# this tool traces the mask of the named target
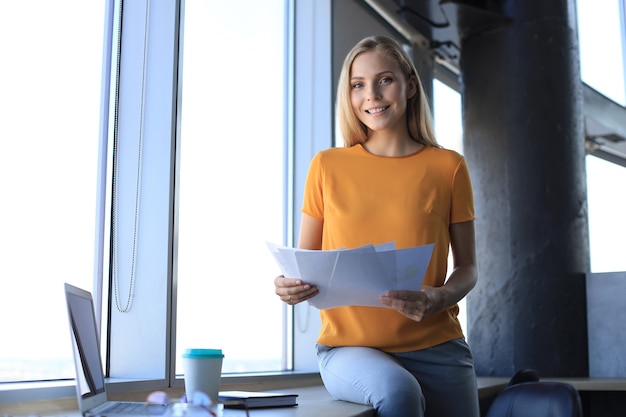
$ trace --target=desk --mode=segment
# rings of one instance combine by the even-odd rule
[[[582,377],[578,378],[542,378],[541,381],[554,381],[567,383],[572,385],[579,391],[587,392],[596,391],[616,392],[621,391],[626,391],[626,379],[622,378],[609,378],[587,377]]]
[[[255,409],[251,411],[251,417],[317,417],[321,416],[328,417],[372,417],[375,415],[372,407],[347,402],[334,400],[322,385],[319,386],[282,390],[299,394],[297,407],[293,407],[278,409]],[[480,398],[489,398],[496,395],[505,387],[509,380],[508,378],[486,377],[482,377],[478,379],[478,390]],[[245,411],[233,410],[228,409],[224,413],[224,417],[240,417],[245,416]]]
[[[333,399],[322,385],[313,385],[315,386],[300,387],[285,389],[276,389],[275,391],[289,392],[298,394],[298,407],[266,409],[255,409],[250,412],[252,417],[374,417],[374,412],[371,407],[337,400]],[[43,409],[48,410],[38,415],[61,417],[81,417],[76,410],[76,404],[75,399],[64,399],[50,402],[45,406],[40,404],[36,407],[32,404],[25,403],[4,409],[0,406],[3,413],[22,415],[31,415]],[[498,378],[482,377],[478,379],[479,397],[484,398],[493,396],[503,389],[507,382],[508,378]],[[114,399],[140,401],[146,394],[134,394],[130,393],[122,398],[118,395],[113,395]],[[224,411],[224,417],[245,417],[245,411],[228,409]]]
[[[297,401],[299,406],[293,407],[266,409],[254,409],[249,412],[251,417],[329,417],[372,417],[375,415],[372,407],[341,401],[334,400],[322,385],[318,386],[298,388],[280,391],[299,394]],[[245,416],[245,411],[241,410],[226,409],[224,412],[224,417],[240,417]]]
[[[374,417],[374,412],[372,407],[342,401],[334,400],[322,385],[274,390],[298,394],[298,406],[294,407],[263,409],[254,409],[250,411],[250,417]],[[75,399],[67,399],[67,400],[44,402],[40,404],[30,404],[26,403],[11,405],[0,404],[0,416],[9,415],[59,417],[82,417],[78,411]],[[245,417],[245,411],[233,409],[224,409],[223,417]],[[124,398],[123,400],[141,401],[146,396],[142,394],[137,398]]]
[[[251,411],[251,417],[374,417],[374,412],[371,407],[342,401],[338,401],[332,398],[323,385],[318,384],[310,386],[278,389],[274,391],[290,392],[298,394],[298,407],[266,409],[255,409]],[[10,415],[36,415],[60,417],[81,417],[76,410],[76,399],[61,399],[37,404],[23,403],[19,404],[0,406],[1,415],[6,413]],[[509,380],[508,378],[490,377],[478,377],[478,392],[481,403],[487,401],[493,397],[505,387]],[[112,395],[113,399],[140,401],[145,397],[146,393],[129,393],[122,395]],[[245,417],[245,411],[228,409],[224,411],[224,417]],[[618,380],[619,388],[626,390],[626,380]],[[583,379],[578,379],[575,386],[579,384],[585,385],[592,383]],[[249,389],[250,387],[230,386],[226,389]],[[605,386],[596,381],[595,388],[604,388]],[[263,387],[256,387],[260,390],[268,390]],[[174,393],[180,393],[180,388]],[[614,384],[609,386],[615,388]]]

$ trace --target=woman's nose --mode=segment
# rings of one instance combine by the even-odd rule
[[[378,86],[374,85],[372,86],[370,86],[367,91],[367,99],[370,100],[376,100],[381,98],[380,91],[379,92]]]

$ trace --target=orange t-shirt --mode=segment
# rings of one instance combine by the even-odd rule
[[[417,153],[402,157],[382,157],[371,154],[359,144],[348,148],[333,148],[317,153],[311,162],[306,182],[302,212],[323,222],[322,250],[353,248],[369,244],[395,243],[397,249],[435,243],[433,254],[424,279],[424,286],[443,286],[447,273],[447,263],[450,240],[449,224],[474,220],[473,193],[468,169],[463,157],[454,151],[432,147],[425,147]],[[426,348],[464,336],[457,318],[458,309],[456,305],[432,315],[422,322],[416,322],[387,307],[340,307],[320,311],[322,326],[318,342],[328,346],[369,346],[392,352],[412,351]]]

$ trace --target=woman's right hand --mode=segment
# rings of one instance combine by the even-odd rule
[[[316,286],[313,286],[307,283],[303,283],[301,279],[293,278],[287,278],[283,275],[277,276],[274,281],[275,287],[275,292],[282,301],[290,305],[294,305],[303,301],[305,301],[317,295],[319,291]]]

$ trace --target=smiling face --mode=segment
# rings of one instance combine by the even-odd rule
[[[407,100],[416,93],[416,84],[414,79],[407,80],[397,64],[391,60],[383,53],[379,51],[361,53],[353,61],[350,74],[350,98],[353,111],[361,122],[368,127],[369,137],[377,133],[384,132],[395,135],[404,135],[408,132],[406,118]]]

